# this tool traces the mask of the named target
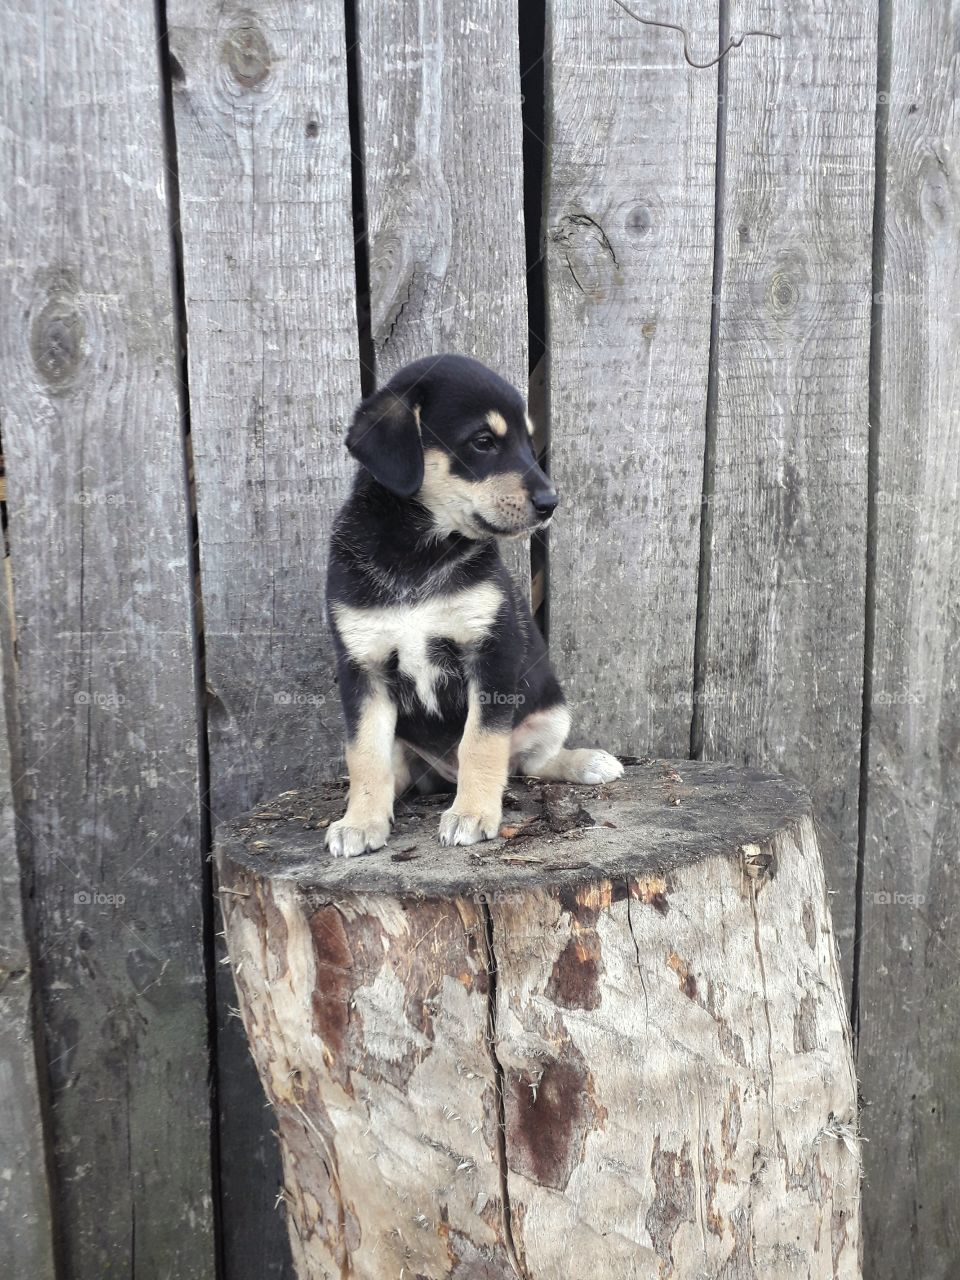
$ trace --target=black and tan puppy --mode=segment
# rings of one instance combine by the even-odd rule
[[[471,844],[497,835],[507,773],[599,784],[621,775],[621,763],[602,750],[564,748],[571,720],[542,639],[499,556],[496,539],[523,536],[548,525],[559,498],[533,455],[530,421],[520,394],[481,363],[466,357],[447,355],[423,359],[406,367],[358,406],[346,445],[361,465],[332,535],[326,595],[346,724],[349,795],[345,816],[328,828],[327,844],[334,855],[352,855],[383,846],[390,832],[394,800],[426,767],[456,783],[456,796],[440,822],[439,839],[444,845]]]

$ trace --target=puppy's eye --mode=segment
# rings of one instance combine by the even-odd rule
[[[496,448],[497,442],[495,437],[491,432],[483,431],[471,438],[470,443],[474,450],[481,453],[489,452]]]

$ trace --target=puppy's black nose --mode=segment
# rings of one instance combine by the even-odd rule
[[[536,491],[531,497],[532,504],[538,517],[545,519],[552,515],[559,502],[559,496],[554,489]]]

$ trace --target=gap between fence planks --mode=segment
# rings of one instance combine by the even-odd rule
[[[693,72],[684,62],[676,33],[643,27],[613,5],[583,0],[547,0],[547,177],[546,222],[550,467],[563,499],[550,534],[549,611],[552,654],[576,714],[577,739],[624,752],[678,754],[688,751],[693,693],[693,666],[711,302],[716,121],[716,72]],[[716,44],[716,20],[682,0],[671,0],[657,16],[697,27],[706,45]]]
[[[942,5],[890,6],[889,84],[882,85],[884,183],[879,223],[882,272],[876,281],[878,360],[875,409],[877,434],[875,616],[869,731],[859,1002],[855,1010],[866,1137],[866,1274],[878,1280],[954,1275],[958,1270],[957,1153],[960,1142],[957,1039],[960,900],[960,502],[960,320],[957,245],[960,228],[960,131],[956,111],[960,46],[956,21]]]
[[[35,972],[44,1024],[59,1243],[70,1280],[101,1280],[107,1274],[156,1275],[159,1267],[183,1280],[210,1280],[214,1273],[205,977],[202,948],[201,855],[188,540],[155,26],[152,6],[94,7],[26,0],[3,25],[2,146],[6,287],[0,295],[0,375],[17,642],[17,694],[24,779],[19,814],[24,863],[32,872]]]

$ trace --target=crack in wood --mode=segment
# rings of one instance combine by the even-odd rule
[[[407,284],[406,295],[401,302],[389,326],[387,334],[379,343],[379,350],[383,351],[393,338],[405,310],[412,299],[417,272],[416,264],[414,264]]]
[[[496,1113],[496,1148],[501,1206],[501,1217],[505,1246],[512,1267],[519,1280],[529,1280],[525,1267],[521,1264],[513,1235],[507,1164],[504,1071],[496,1052],[496,1010],[498,986],[498,972],[494,944],[492,916],[487,898],[482,894],[476,899],[483,923],[484,959],[488,979],[486,1028],[485,1037],[494,1074]]]
[[[633,925],[632,908],[632,896],[629,879],[625,878],[624,882],[626,890],[626,908],[627,922],[635,950],[637,970],[645,1002],[645,1021],[649,1027],[649,1000],[646,986],[642,971],[639,945]]]
[[[768,988],[760,938],[760,924],[757,909],[758,883],[752,879],[749,884],[751,907],[754,929],[754,947],[757,958],[763,996],[763,1005],[767,1035],[767,1055],[769,1078],[766,1093],[771,1115],[771,1121],[775,1128],[773,1100],[773,1089],[775,1074],[772,1053],[773,1039]]]

